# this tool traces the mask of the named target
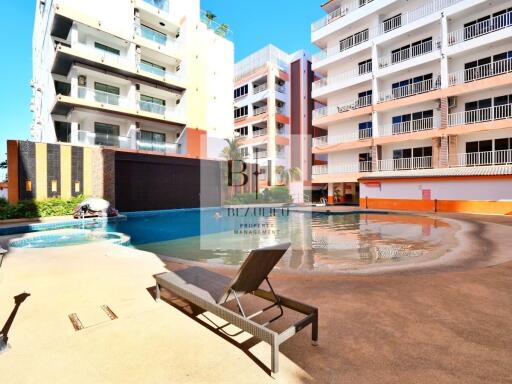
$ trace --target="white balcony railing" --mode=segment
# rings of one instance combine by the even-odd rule
[[[328,164],[328,173],[330,174],[347,173],[372,172],[372,161],[361,161],[357,162],[338,164]]]
[[[340,46],[333,46],[319,52],[313,56],[313,62],[317,62],[331,56],[353,47],[363,42],[401,27],[416,21],[424,17],[431,15],[463,0],[432,0],[419,7],[410,11],[398,15],[376,26],[364,31],[360,32],[360,36],[353,35],[351,39],[343,40]]]
[[[490,77],[496,76],[507,73],[512,72],[512,58],[509,58],[467,69],[456,72],[449,74],[449,85],[452,86],[457,85]]]
[[[106,146],[130,149],[130,138],[121,136],[105,134],[83,131],[79,130],[77,136],[78,144],[91,146],[96,145]]]
[[[328,166],[326,165],[316,165],[312,167],[312,174],[314,175],[318,175],[327,174],[328,172]]]
[[[268,156],[267,151],[263,150],[264,151],[257,151],[253,152],[253,159],[260,159],[267,158]]]
[[[461,153],[450,156],[450,166],[455,167],[481,166],[488,165],[499,165],[512,164],[512,150],[510,149],[508,150],[502,150],[482,152],[466,153]]]
[[[463,42],[469,40],[512,26],[512,11],[509,11],[501,15],[496,16],[484,21],[453,31],[448,34],[448,44],[452,46]]]
[[[379,92],[379,102],[383,102],[398,99],[432,91],[440,88],[441,85],[440,76],[434,76],[434,78],[411,84],[391,89],[386,90]]]
[[[253,133],[253,137],[258,137],[267,135],[268,132],[266,128],[264,129],[254,130]]]
[[[312,146],[314,147],[328,145],[328,136],[320,136],[322,137],[317,137],[312,139]]]
[[[402,62],[410,60],[416,57],[424,55],[432,52],[435,50],[440,50],[441,46],[441,42],[438,40],[434,41],[430,40],[432,41],[427,41],[415,46],[412,46],[407,49],[401,50],[398,52],[392,53],[385,56],[379,58],[379,68],[383,68]]]
[[[268,109],[267,110],[267,106],[261,106],[263,107],[254,108],[253,113],[254,116],[260,115],[266,113]]]
[[[357,68],[351,70],[337,75],[325,77],[325,78],[313,82],[312,89],[315,90],[331,85],[339,84],[343,82],[372,72],[372,64],[373,63],[369,62],[362,65]]]
[[[420,119],[387,125],[381,126],[379,130],[379,136],[388,136],[404,134],[435,129],[440,128],[440,122],[439,118],[433,117],[426,118]]]
[[[147,112],[165,116],[166,114],[166,106],[164,105],[159,104],[140,100],[139,102],[139,106],[140,110]]]
[[[79,86],[77,90],[78,90],[78,98],[93,101],[104,104],[115,105],[122,105],[126,104],[126,99],[122,98],[117,94],[110,93],[93,89],[91,88],[83,87]]]
[[[257,94],[262,92],[266,90],[267,90],[267,84],[265,84],[267,83],[263,84],[254,88],[253,90],[253,94]]]
[[[473,110],[460,112],[451,114],[448,115],[448,126],[455,126],[469,124],[486,122],[490,121],[497,120],[512,118],[512,104],[505,104],[501,105],[492,107]]]
[[[332,11],[326,16],[315,22],[311,26],[311,31],[314,32],[348,14],[349,13],[354,11],[373,1],[374,0],[353,0],[351,1],[347,1],[340,5],[341,6]]]
[[[414,169],[425,169],[432,168],[432,159],[431,155],[426,157],[418,157],[406,158],[378,160],[379,171],[409,170]]]
[[[313,111],[313,119],[317,119],[319,118],[333,115],[337,113],[342,113],[344,112],[361,108],[368,106],[372,104],[372,96],[370,95],[364,97],[358,98],[351,101],[345,102],[338,105],[324,107],[317,109]]]
[[[178,148],[177,144],[171,143],[162,143],[149,141],[137,140],[137,150],[147,151],[158,152],[166,154],[174,154],[178,153]]]

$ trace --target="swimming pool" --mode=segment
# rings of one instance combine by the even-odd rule
[[[454,227],[445,220],[422,216],[360,212],[347,214],[300,212],[282,210],[272,211],[239,211],[217,208],[127,213],[125,220],[89,222],[87,228],[127,234],[130,238],[131,246],[166,257],[184,260],[226,265],[239,265],[251,249],[283,242],[291,241],[292,245],[279,266],[284,269],[318,271],[333,271],[363,268],[374,265],[400,264],[437,257],[453,244]],[[74,227],[80,227],[80,222],[74,222]]]
[[[14,239],[9,242],[9,246],[13,248],[42,248],[59,247],[84,244],[95,242],[106,241],[114,244],[123,245],[129,245],[130,242],[129,237],[121,233],[107,232],[100,230],[91,230],[70,229],[66,230],[58,230],[39,235],[30,236]]]

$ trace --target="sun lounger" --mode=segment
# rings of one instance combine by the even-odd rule
[[[268,278],[269,274],[289,247],[290,243],[275,246],[253,250],[243,263],[234,279],[197,267],[188,268],[184,270],[159,274],[154,276],[156,281],[156,297],[160,299],[161,288],[164,288],[204,310],[212,313],[242,330],[271,345],[271,372],[278,373],[279,346],[309,324],[312,324],[312,344],[317,346],[318,338],[318,310],[314,307],[276,294],[273,289]],[[306,315],[281,333],[272,330],[267,327],[270,323],[283,316],[283,307]],[[248,293],[270,302],[269,305],[252,314],[247,314],[240,302],[240,298]],[[272,308],[279,309],[279,314],[263,324],[257,323],[252,319]],[[227,302],[235,300],[239,313],[233,311],[224,306]],[[259,289],[264,281],[268,284],[269,290]]]

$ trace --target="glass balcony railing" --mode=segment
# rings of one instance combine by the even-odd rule
[[[146,63],[145,62],[141,62],[140,64],[139,62],[139,69],[145,72],[153,74],[157,76],[164,77],[166,76],[166,70]]]
[[[146,26],[142,25],[140,27],[140,32],[139,30],[140,36],[141,36],[146,39],[154,42],[160,45],[165,46],[167,43],[167,35],[163,33],[157,31]]]
[[[158,152],[166,154],[174,154],[178,153],[177,144],[173,143],[167,143],[151,141],[137,140],[137,150]]]
[[[161,115],[165,115],[166,113],[166,109],[165,105],[163,105],[151,102],[144,101],[140,100],[142,101],[139,101],[139,106],[140,110],[144,111]]]

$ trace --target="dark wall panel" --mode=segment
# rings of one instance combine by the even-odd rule
[[[185,208],[195,208],[203,206],[219,206],[221,201],[220,182],[220,163],[213,161],[203,161],[196,159],[162,156],[154,156],[142,154],[120,152],[116,152],[115,159],[115,194],[116,208],[122,211],[130,211],[153,210]]]
[[[36,148],[35,143],[26,141],[20,141],[19,144],[19,196],[20,200],[34,199],[36,195]],[[31,181],[31,191],[26,190],[27,181]]]
[[[71,178],[72,196],[78,196],[83,194],[83,184],[84,180],[83,169],[83,148],[74,146],[73,145],[71,154],[72,160]],[[78,189],[74,186],[78,185]]]
[[[60,157],[60,145],[54,144],[47,144],[47,197],[59,197],[61,193],[61,180]]]

